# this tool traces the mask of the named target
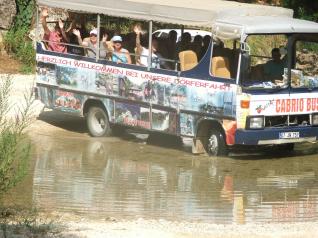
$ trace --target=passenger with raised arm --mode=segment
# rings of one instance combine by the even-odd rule
[[[61,19],[59,19],[55,26],[53,31],[50,30],[47,25],[47,17],[49,16],[47,8],[43,8],[41,14],[41,18],[42,24],[44,31],[44,37],[43,39],[45,40],[49,50],[56,52],[65,53],[67,52],[67,48],[65,44],[62,43],[68,43],[69,41],[68,37],[66,35],[64,28],[64,24]]]
[[[141,41],[141,33],[142,33],[140,25],[136,25],[134,28],[134,32],[136,33],[136,57],[137,55],[136,64],[139,65],[148,67],[149,66],[148,61],[148,57],[150,53],[149,49],[148,44],[144,43],[142,46]],[[155,39],[152,40],[151,53],[152,58],[151,61],[151,67],[156,68],[160,68],[160,65],[158,56],[156,54],[158,47],[158,41]],[[147,42],[147,40],[144,41]]]
[[[122,48],[122,37],[118,35],[115,35],[111,40],[111,41],[113,44],[113,48],[111,54],[111,60],[114,62],[120,63],[131,64],[131,58],[128,50]],[[106,45],[107,47],[107,44],[105,40]]]
[[[73,35],[74,33],[77,37],[80,45],[85,47],[86,55],[87,56],[93,58],[95,58],[97,53],[97,46],[98,42],[97,38],[98,32],[96,28],[95,28],[90,31],[90,36],[82,40],[81,34],[79,30],[75,29],[73,29]],[[107,51],[105,47],[105,43],[107,39],[107,34],[103,34],[102,38],[99,45],[101,46],[99,48],[100,52],[99,56],[101,59],[105,59]]]

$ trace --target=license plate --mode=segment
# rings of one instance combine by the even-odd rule
[[[300,137],[299,132],[283,132],[279,133],[279,138],[282,139],[287,139],[298,138]]]

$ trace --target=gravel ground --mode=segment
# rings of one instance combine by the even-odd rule
[[[169,237],[176,237],[187,238],[191,237],[202,238],[284,238],[311,238],[318,234],[318,227],[316,222],[310,223],[299,223],[267,224],[254,224],[240,225],[232,224],[226,225],[195,222],[170,221],[162,220],[150,220],[138,219],[134,221],[109,221],[109,220],[94,222],[83,219],[79,222],[73,221],[67,221],[67,229],[61,232],[58,237],[99,238],[104,237],[115,238],[120,237],[137,238],[150,237],[154,238]]]
[[[83,217],[77,217],[71,214],[57,214],[57,218],[53,218],[53,222],[57,223],[59,228],[58,231],[51,232],[45,237],[78,238],[82,238],[86,237],[91,238],[107,237],[114,238],[120,237],[131,238],[137,238],[150,237],[154,238],[171,237],[177,237],[186,238],[190,237],[203,238],[209,237],[210,238],[270,238],[312,238],[318,236],[318,222],[290,223],[285,223],[247,224],[243,225],[231,224],[227,225],[217,224],[213,224],[198,222],[191,222],[159,220],[146,220],[142,219],[128,220],[116,220],[116,218],[107,218],[103,220],[96,221]],[[11,98],[11,102],[20,102],[23,98],[23,93],[26,89],[30,89],[34,83],[34,76],[17,75],[13,75],[14,79],[14,93]],[[40,124],[40,127],[35,126],[33,128],[54,130],[54,126],[46,123],[40,122],[35,120],[34,124]],[[41,111],[44,106],[38,101],[34,104],[33,113],[35,118]],[[20,234],[12,237],[35,237],[33,236]],[[0,231],[0,238],[3,236]]]

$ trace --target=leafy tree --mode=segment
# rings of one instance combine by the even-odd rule
[[[318,1],[314,0],[282,0],[282,6],[293,9],[295,14],[295,17],[298,18],[315,21],[317,22],[318,20]]]

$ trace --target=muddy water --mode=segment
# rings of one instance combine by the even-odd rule
[[[24,192],[20,192],[19,197],[32,201],[33,205],[42,210],[72,213],[89,217],[100,218],[112,217],[121,218],[160,218],[172,220],[204,221],[214,223],[231,223],[317,221],[318,217],[318,146],[305,144],[296,147],[296,151],[288,155],[268,155],[250,152],[246,155],[239,152],[232,153],[228,158],[213,158],[205,156],[192,156],[187,146],[171,148],[149,145],[143,140],[133,136],[126,138],[91,138],[80,130],[80,132],[74,131],[74,125],[70,123],[71,130],[48,130],[44,129],[32,134],[32,140],[35,147],[31,177]]]

